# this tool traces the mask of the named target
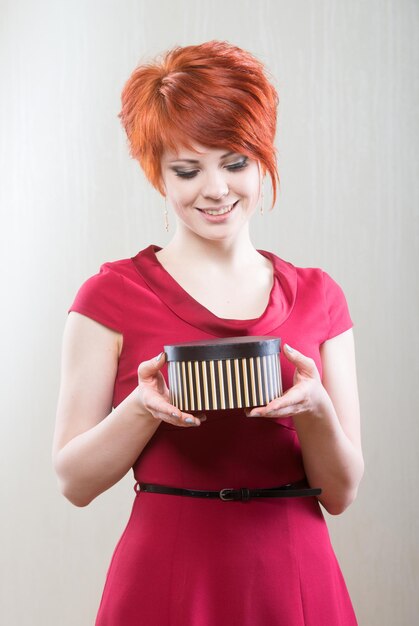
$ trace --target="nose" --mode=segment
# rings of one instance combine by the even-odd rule
[[[220,200],[224,197],[229,194],[229,189],[226,181],[223,175],[222,171],[216,170],[218,171],[209,172],[206,174],[201,191],[202,196],[207,199]]]

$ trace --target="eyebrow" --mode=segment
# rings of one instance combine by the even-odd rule
[[[172,161],[170,161],[171,164],[179,162],[184,162],[194,164],[199,164],[199,160],[195,159],[176,159]],[[224,154],[219,158],[222,159],[223,159],[233,155],[234,155],[239,153],[231,152],[232,151],[229,152]]]

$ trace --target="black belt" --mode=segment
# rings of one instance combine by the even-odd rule
[[[319,488],[309,488],[305,479],[297,482],[270,488],[253,489],[245,488],[224,488],[218,491],[210,491],[179,488],[162,485],[138,482],[136,483],[134,488],[137,493],[143,492],[152,493],[194,497],[211,499],[212,498],[218,498],[224,501],[248,501],[252,498],[269,498],[273,497],[278,498],[304,497],[317,496],[323,491]]]

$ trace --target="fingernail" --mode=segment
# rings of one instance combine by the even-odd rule
[[[185,423],[189,424],[198,425],[193,418],[189,417],[184,420],[185,422]]]
[[[164,355],[164,351],[163,351],[156,357],[156,361],[159,361],[162,357]]]
[[[261,417],[261,414],[259,413],[252,413],[247,416],[251,417]]]
[[[171,416],[177,419],[181,418],[180,417],[177,413],[173,412],[172,411]]]
[[[293,348],[292,348],[287,344],[285,344],[285,348],[288,352],[292,353],[294,351]]]

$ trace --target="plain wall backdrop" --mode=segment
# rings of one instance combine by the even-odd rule
[[[324,267],[345,289],[355,326],[366,473],[356,502],[340,517],[326,517],[361,626],[412,626],[417,623],[419,575],[417,478],[418,472],[418,347],[419,148],[419,3],[415,0],[8,0],[0,1],[0,165],[1,413],[0,622],[8,626],[92,626],[112,551],[127,520],[134,493],[131,474],[85,509],[76,509],[59,494],[49,458],[60,376],[61,339],[68,309],[80,284],[106,261],[132,256],[151,243],[166,244],[162,198],[147,184],[137,164],[131,160],[118,116],[122,86],[136,65],[173,46],[222,38],[250,50],[266,63],[280,94],[278,149],[281,190],[274,212],[254,216],[252,227],[256,247],[268,249],[298,265]]]

